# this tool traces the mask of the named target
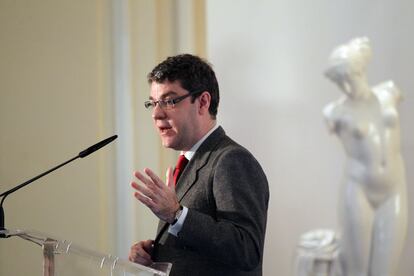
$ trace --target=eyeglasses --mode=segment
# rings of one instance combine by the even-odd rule
[[[145,101],[144,104],[145,108],[149,109],[150,110],[155,108],[157,104],[158,104],[161,109],[168,110],[174,108],[176,104],[180,102],[186,98],[192,95],[194,95],[202,92],[205,90],[201,91],[191,92],[187,94],[176,98],[163,100],[153,101],[154,100]]]

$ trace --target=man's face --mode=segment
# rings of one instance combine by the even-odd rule
[[[177,150],[188,151],[200,138],[198,134],[199,130],[197,106],[197,99],[193,104],[191,101],[191,95],[176,104],[172,109],[162,108],[157,104],[152,111],[152,117],[154,121],[154,124],[159,133],[163,146]],[[190,92],[181,87],[180,81],[168,82],[170,81],[165,81],[162,83],[152,82],[151,86],[150,99],[154,101],[163,100],[174,99],[188,94]]]

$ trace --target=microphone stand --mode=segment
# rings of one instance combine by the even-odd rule
[[[38,175],[11,189],[1,194],[0,198],[2,197],[0,204],[0,231],[5,230],[4,225],[4,213],[3,204],[7,196],[24,187],[36,180],[50,173],[71,162],[79,158],[83,158],[94,152],[99,149],[116,139],[118,135],[114,135],[108,138],[107,138],[88,148],[81,152],[76,156]],[[7,238],[6,234],[0,232],[0,238]]]

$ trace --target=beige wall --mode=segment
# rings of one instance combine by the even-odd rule
[[[166,168],[175,163],[176,153],[162,148],[152,125],[150,114],[141,105],[148,97],[148,87],[145,77],[154,65],[170,55],[188,51],[205,56],[204,0],[38,0],[0,0],[0,132],[0,193],[70,158],[88,146],[115,133],[120,136],[114,143],[84,159],[78,160],[8,197],[4,204],[7,228],[32,229],[47,233],[55,237],[67,239],[87,248],[126,257],[132,241],[154,237],[157,221],[153,215],[133,198],[129,182],[132,178],[132,170],[150,167],[163,176]],[[0,240],[0,275],[41,275],[41,248],[18,239]]]
[[[0,0],[0,7],[0,153],[0,192],[8,189],[78,154],[78,152],[113,133],[113,125],[110,88],[110,50],[108,9],[105,1],[62,0],[14,1]],[[101,251],[113,250],[111,203],[112,185],[114,181],[112,171],[115,148],[113,144],[84,159],[78,160],[8,197],[4,203],[6,227],[10,228],[33,229],[71,240],[86,247]],[[15,238],[0,241],[0,275],[41,275],[40,248]]]
[[[146,0],[134,1],[127,1],[127,7],[122,18],[126,20],[127,45],[128,64],[124,64],[124,68],[131,77],[122,81],[130,87],[130,94],[124,95],[132,102],[130,113],[123,115],[117,112],[118,119],[125,123],[125,128],[119,129],[120,133],[127,132],[132,128],[132,138],[131,145],[134,149],[133,155],[126,149],[124,153],[119,153],[118,165],[121,171],[118,172],[118,183],[126,183],[127,179],[121,180],[127,175],[132,175],[128,169],[141,170],[145,167],[152,168],[159,176],[164,177],[167,167],[175,164],[177,153],[161,147],[159,138],[152,124],[151,114],[143,108],[143,102],[149,98],[149,88],[146,78],[147,73],[151,71],[154,66],[168,56],[186,52],[193,53],[205,56],[205,28],[204,19],[205,10],[204,0]],[[157,224],[157,219],[147,208],[134,199],[130,188],[118,185],[118,200],[125,199],[123,203],[118,204],[117,219],[121,218],[117,226],[117,252],[121,257],[125,257],[132,243],[140,240],[154,238]],[[121,164],[124,160],[130,160],[128,164]]]

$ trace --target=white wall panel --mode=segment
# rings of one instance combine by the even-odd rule
[[[407,168],[410,216],[409,233],[414,233],[414,200],[412,196],[414,177],[414,131],[410,121],[414,114],[414,80],[411,76],[414,42],[411,32],[414,23],[414,19],[410,14],[414,7],[412,1],[360,1],[356,0],[344,1],[317,0],[313,1],[287,0],[264,0],[250,1],[208,0],[207,5],[207,52],[209,60],[213,63],[219,79],[221,94],[221,103],[219,111],[219,120],[229,134],[252,151],[260,160],[268,175],[271,192],[264,262],[265,275],[291,275],[295,248],[301,233],[316,228],[337,228],[336,208],[338,196],[338,188],[344,166],[344,153],[340,144],[334,136],[330,136],[324,124],[321,111],[324,106],[341,95],[339,90],[323,76],[329,54],[334,47],[355,37],[365,35],[371,39],[374,55],[369,68],[369,80],[372,85],[391,78],[398,84],[406,95],[401,107],[403,149]],[[408,258],[414,254],[414,236],[409,234],[399,276],[412,276],[414,265]]]

